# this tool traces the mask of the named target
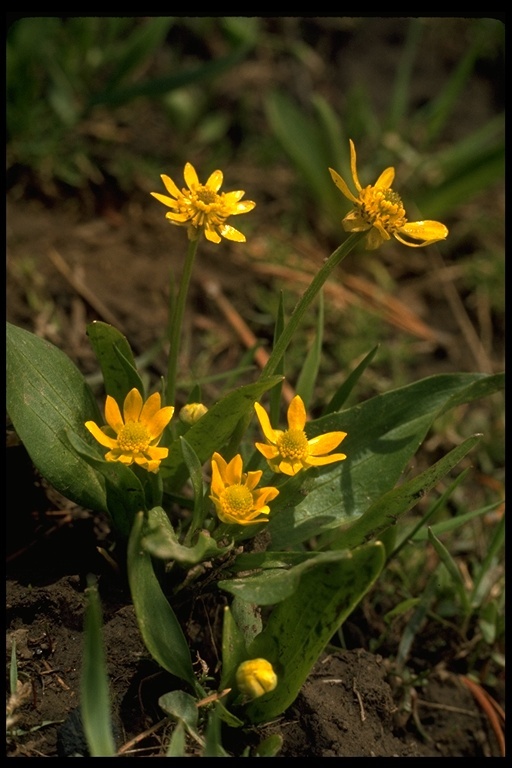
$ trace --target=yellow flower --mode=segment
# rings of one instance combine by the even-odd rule
[[[257,698],[275,689],[278,682],[277,676],[273,669],[272,665],[267,660],[260,658],[244,661],[239,666],[236,673],[236,682],[240,692],[251,699]]]
[[[163,431],[171,419],[175,408],[170,406],[161,408],[160,393],[153,393],[144,404],[141,394],[134,387],[124,399],[123,416],[115,399],[108,395],[106,399],[105,412],[106,426],[99,428],[94,421],[85,422],[85,426],[101,445],[110,449],[105,456],[106,461],[118,461],[129,466],[134,462],[150,472],[157,472],[161,461],[168,456],[168,448],[156,448],[161,438]]]
[[[254,490],[263,475],[262,471],[254,471],[243,473],[243,464],[241,454],[236,455],[228,464],[219,453],[213,453],[212,461],[211,499],[215,506],[218,516],[222,522],[229,524],[250,525],[268,521],[260,515],[268,515],[270,511],[268,503],[278,495],[279,491],[274,487],[265,487],[258,490]]]
[[[221,236],[232,241],[246,242],[244,234],[224,222],[229,216],[247,213],[255,207],[255,202],[249,201],[240,202],[245,192],[240,190],[226,193],[218,193],[223,181],[223,173],[219,170],[214,171],[204,185],[200,184],[196,171],[190,163],[186,163],[184,170],[184,178],[188,188],[179,189],[168,175],[160,175],[170,197],[154,192],[150,194],[172,210],[166,214],[166,218],[173,224],[187,227],[188,238],[195,241],[202,232],[210,242],[221,243]]]
[[[419,247],[443,240],[448,236],[448,230],[444,224],[436,221],[427,221],[408,222],[401,198],[391,187],[395,174],[395,169],[390,167],[383,171],[374,185],[368,185],[363,189],[359,181],[356,166],[356,153],[354,142],[350,140],[352,178],[359,196],[353,194],[344,180],[333,169],[329,168],[332,179],[343,194],[356,206],[343,220],[343,228],[349,232],[368,232],[366,239],[366,248],[370,250],[378,248],[392,236],[403,244],[412,247]],[[411,242],[403,237],[419,241]]]
[[[290,403],[287,414],[288,424],[288,430],[275,430],[271,427],[268,415],[264,408],[256,402],[253,406],[268,444],[254,443],[257,449],[266,459],[272,471],[292,476],[297,474],[300,470],[315,466],[321,466],[346,459],[346,455],[340,453],[327,455],[341,443],[346,436],[345,432],[338,431],[326,433],[308,440],[304,430],[306,419],[306,412],[304,404],[300,396],[296,395]]]

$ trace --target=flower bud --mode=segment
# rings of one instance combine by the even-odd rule
[[[196,423],[208,410],[206,406],[201,403],[189,403],[181,408],[179,415],[180,420],[186,425],[190,426]]]
[[[236,679],[237,685],[241,693],[251,699],[257,698],[275,689],[278,683],[278,679],[269,661],[259,658],[243,662],[238,668],[236,674]]]

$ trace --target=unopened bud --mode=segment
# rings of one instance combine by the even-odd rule
[[[189,403],[181,408],[179,415],[180,420],[186,425],[190,426],[196,423],[208,410],[206,406],[201,403]]]
[[[251,699],[257,698],[275,689],[278,683],[278,679],[269,661],[259,658],[243,662],[238,668],[236,674],[236,679],[237,685],[241,693]]]

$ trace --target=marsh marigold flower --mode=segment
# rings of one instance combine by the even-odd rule
[[[106,461],[118,461],[127,465],[134,463],[151,472],[157,472],[161,461],[167,457],[169,448],[158,448],[163,431],[171,419],[175,408],[170,406],[161,408],[160,393],[154,393],[144,402],[139,391],[134,387],[125,398],[122,415],[116,400],[107,395],[105,409],[105,419],[108,425],[100,428],[92,420],[85,423],[86,427],[100,444],[109,449],[105,456]]]
[[[179,189],[168,175],[160,175],[170,197],[154,192],[150,194],[172,210],[165,214],[170,223],[187,228],[188,238],[195,241],[203,231],[206,238],[213,243],[221,243],[221,237],[238,242],[246,242],[245,236],[235,228],[225,223],[229,216],[247,213],[255,207],[255,201],[241,201],[245,191],[235,191],[224,193],[218,193],[223,181],[223,173],[219,170],[214,171],[204,185],[200,184],[196,171],[190,163],[186,163],[184,170],[184,178],[188,188]]]
[[[366,238],[366,248],[370,251],[379,247],[392,236],[402,244],[412,247],[420,247],[444,240],[448,234],[448,230],[444,224],[436,221],[427,221],[408,222],[401,198],[391,187],[395,174],[395,169],[390,167],[383,171],[374,185],[369,185],[363,188],[359,181],[356,165],[356,153],[354,142],[350,140],[352,178],[358,194],[354,196],[347,184],[335,170],[329,168],[332,179],[341,192],[354,204],[355,208],[345,216],[342,223],[344,230],[350,232],[361,232],[368,231]]]
[[[211,493],[210,497],[214,504],[219,518],[223,522],[229,524],[250,525],[268,521],[260,515],[268,515],[270,511],[268,503],[278,495],[279,491],[274,487],[264,487],[258,490],[255,489],[262,476],[262,471],[251,471],[243,474],[243,464],[241,454],[236,455],[228,464],[219,453],[214,453],[211,460],[212,468]]]
[[[241,693],[251,699],[257,698],[275,689],[279,680],[271,664],[266,659],[258,658],[243,662],[239,666],[236,673],[236,680],[237,686]]]
[[[267,443],[254,443],[257,449],[266,459],[272,471],[292,476],[304,469],[314,466],[322,466],[346,459],[346,455],[341,453],[332,454],[328,453],[337,447],[346,436],[345,432],[338,431],[326,433],[308,440],[304,430],[306,422],[306,412],[304,404],[300,396],[296,395],[290,403],[287,414],[288,430],[274,430],[271,426],[268,414],[262,406],[255,402],[254,407]]]

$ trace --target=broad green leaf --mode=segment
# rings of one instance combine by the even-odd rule
[[[222,674],[220,684],[220,690],[232,686],[232,682],[239,664],[247,658],[246,644],[243,633],[239,628],[233,616],[229,606],[225,606],[223,619],[222,642]]]
[[[91,757],[114,757],[117,753],[112,729],[110,697],[108,679],[102,633],[102,619],[100,602],[96,586],[90,586],[87,591],[87,600],[84,635],[85,641],[83,663],[81,677],[81,714],[84,731]]]
[[[150,555],[142,546],[142,540],[145,533],[144,515],[140,512],[135,520],[129,541],[127,563],[129,583],[135,612],[140,630],[147,649],[158,664],[172,674],[184,680],[194,687],[196,683],[187,641],[174,612],[163,592],[154,571]]]
[[[374,539],[382,535],[389,527],[394,525],[400,516],[414,507],[423,496],[435,487],[444,476],[479,442],[480,436],[475,436],[468,439],[451,451],[427,470],[377,499],[352,525],[336,534],[334,540],[329,533],[320,539],[322,544],[329,542],[331,547],[341,549],[352,548],[370,539]]]
[[[322,417],[306,425],[307,436],[312,437],[326,432],[340,430],[348,433],[341,446],[348,459],[322,470],[308,470],[303,479],[298,475],[280,487],[280,495],[273,501],[271,518],[267,529],[272,535],[272,550],[290,547],[331,528],[355,522],[376,500],[395,486],[427,434],[435,419],[455,406],[488,396],[502,389],[504,385],[503,374],[491,375],[462,373],[433,376],[370,399],[349,409]]]
[[[124,400],[129,391],[134,388],[138,389],[144,398],[144,387],[136,368],[136,363],[129,343],[125,337],[113,326],[100,321],[94,321],[87,326],[87,333],[102,372],[105,392],[116,400],[122,410]]]
[[[183,725],[183,721],[179,720],[174,729],[167,748],[166,757],[185,757],[185,730]]]
[[[265,658],[271,663],[278,676],[278,684],[275,690],[250,703],[246,709],[246,718],[255,723],[269,720],[281,714],[293,703],[301,687],[332,636],[370,588],[380,574],[385,561],[385,552],[381,542],[375,542],[348,553],[336,553],[340,557],[329,561],[319,558],[318,564],[303,573],[299,587],[291,596],[275,606],[267,620],[265,628],[254,640],[248,649],[248,658]]]
[[[127,538],[130,534],[134,519],[137,513],[146,509],[146,502],[142,486],[138,478],[130,468],[120,462],[107,462],[93,449],[74,433],[68,431],[68,438],[75,451],[105,479],[106,501],[105,510],[110,516],[116,532]]]
[[[72,450],[66,433],[71,430],[91,445],[95,441],[83,424],[88,420],[102,422],[95,400],[83,377],[71,360],[55,346],[27,331],[7,323],[7,411],[17,432],[34,464],[42,475],[53,487],[67,498],[86,508],[101,511],[107,509],[104,484],[100,476],[79,456]]]
[[[193,515],[185,541],[185,544],[190,545],[190,538],[198,528],[202,526],[205,516],[204,482],[203,484],[202,466],[195,452],[188,443],[184,436],[180,437],[183,457],[187,466],[189,477],[194,493],[194,506]]]
[[[233,391],[211,407],[203,417],[187,431],[186,436],[187,443],[197,456],[200,462],[204,462],[210,458],[216,450],[220,452],[233,433],[241,419],[251,413],[253,409],[254,402],[259,400],[263,393],[282,380],[282,376],[272,376],[265,380],[244,386]],[[163,461],[160,470],[164,478],[168,479],[171,486],[178,492],[188,476],[187,466],[183,458],[179,437],[170,446],[168,458]]]

